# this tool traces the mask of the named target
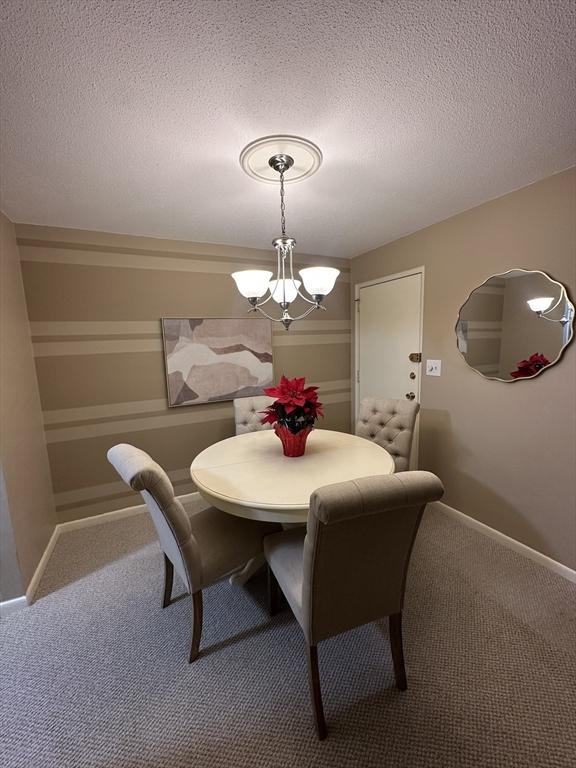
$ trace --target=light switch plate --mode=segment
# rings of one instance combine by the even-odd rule
[[[428,359],[426,362],[426,375],[431,376],[441,376],[441,360],[432,360]]]

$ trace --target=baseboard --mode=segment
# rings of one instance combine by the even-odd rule
[[[59,536],[59,525],[56,525],[54,529],[47,545],[31,579],[26,590],[26,598],[29,605],[33,603],[38,586],[57,541]]]
[[[57,524],[45,550],[28,586],[25,597],[16,599],[26,601],[29,606],[34,602],[35,594],[48,562],[59,538],[64,533],[82,528],[108,523],[145,513],[148,509],[144,503],[136,506],[109,511],[101,514]],[[178,496],[180,502],[185,503],[199,497],[198,491]]]
[[[461,523],[497,541],[502,545],[518,553],[543,566],[571,582],[576,583],[576,571],[524,544],[440,501],[435,501],[430,506],[455,519]]]
[[[3,619],[10,615],[27,607],[28,605],[27,597],[24,594],[23,596],[0,602],[0,618]]]
[[[146,512],[146,504],[140,504],[135,506],[106,512],[99,514],[60,523],[56,527],[60,535],[70,531],[116,521],[120,519],[135,516]]]

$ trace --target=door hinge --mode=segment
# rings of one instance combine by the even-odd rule
[[[421,353],[419,352],[417,353],[413,353],[409,354],[409,358],[410,362],[417,363],[421,363],[422,357]]]
[[[355,298],[354,301],[356,305],[356,311],[359,312],[360,310],[360,298]]]
[[[356,373],[356,382],[359,383],[360,383],[360,370],[358,369]]]

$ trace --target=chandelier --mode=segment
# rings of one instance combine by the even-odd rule
[[[270,136],[251,143],[241,152],[240,161],[245,171],[255,178],[270,182],[279,180],[281,235],[273,240],[272,244],[276,251],[276,275],[273,279],[273,271],[254,269],[233,272],[232,276],[241,295],[248,299],[252,312],[259,312],[272,321],[282,323],[287,331],[291,323],[304,318],[316,310],[327,310],[322,302],[331,291],[339,274],[339,269],[327,267],[310,267],[299,270],[300,280],[294,277],[293,254],[296,240],[286,234],[285,197],[285,174],[294,168],[293,182],[311,175],[319,167],[322,157],[320,150],[309,141],[295,137]],[[291,305],[299,297],[309,305],[302,313],[295,316],[290,314]],[[281,311],[280,317],[274,317],[262,308],[271,301],[277,303]],[[263,159],[270,148],[283,149],[269,156],[266,163]],[[308,296],[301,291],[302,283]]]

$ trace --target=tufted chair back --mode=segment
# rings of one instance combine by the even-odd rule
[[[133,489],[140,492],[147,506],[155,526],[163,551],[172,563],[184,583],[188,586],[190,595],[201,588],[201,557],[197,541],[193,535],[190,521],[181,503],[175,496],[173,486],[166,472],[145,452],[129,444],[119,444],[112,447],[107,454],[108,459],[123,480]]]
[[[260,420],[262,417],[261,411],[274,402],[274,398],[263,395],[253,397],[237,398],[233,400],[236,431],[236,435],[257,431],[271,429],[271,424],[261,424]]]
[[[356,435],[372,440],[380,445],[390,453],[394,459],[396,472],[409,470],[409,462],[416,417],[420,408],[419,402],[391,399],[366,398],[361,401],[356,431]]]

